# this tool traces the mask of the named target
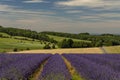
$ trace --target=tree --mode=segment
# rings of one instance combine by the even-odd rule
[[[96,42],[95,46],[98,47],[102,47],[103,45],[102,41],[100,40],[101,41]]]
[[[57,43],[58,42],[53,39],[49,38],[50,37],[45,34],[36,32],[37,31],[32,31],[28,29],[29,30],[25,29],[11,28],[5,28],[1,26],[0,28],[0,32],[6,33],[12,36],[21,36],[31,38],[34,40],[35,39],[41,40],[53,43]]]
[[[16,48],[14,48],[13,51],[16,52],[19,50]]]
[[[4,28],[1,26],[0,24],[0,28]]]
[[[0,37],[3,37],[2,33],[1,35],[0,33]]]
[[[52,49],[55,49],[55,44],[53,44],[52,47]]]
[[[72,39],[68,39],[67,41],[67,39],[63,39],[61,43],[60,42],[60,47],[63,48],[72,48],[73,44],[74,43]]]
[[[30,48],[26,48],[26,50],[30,50]]]
[[[72,48],[73,44],[74,43],[72,39],[69,39],[67,40],[68,48]]]
[[[68,48],[68,46],[67,39],[63,39],[61,43],[60,41],[60,47],[63,48]]]
[[[90,35],[90,33],[86,33],[88,32],[84,33],[79,33],[79,35]]]
[[[47,49],[51,49],[51,47],[47,44],[42,48]]]

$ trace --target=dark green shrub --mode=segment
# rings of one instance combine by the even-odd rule
[[[52,49],[55,49],[55,44],[53,44],[52,47]]]
[[[48,44],[43,47],[45,49],[51,49],[51,48]]]
[[[13,51],[16,52],[19,50],[16,48],[14,48]]]
[[[30,48],[26,48],[26,50],[30,50]]]

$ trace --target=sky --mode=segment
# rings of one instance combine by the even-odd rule
[[[39,32],[44,31],[55,31],[60,32],[79,33],[85,32],[94,33],[107,33],[120,34],[120,0],[0,0],[0,25],[8,27],[14,27],[18,28],[29,29],[34,30]]]

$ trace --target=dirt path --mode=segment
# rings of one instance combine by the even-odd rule
[[[107,54],[107,52],[104,47],[99,48],[102,50],[104,54]]]

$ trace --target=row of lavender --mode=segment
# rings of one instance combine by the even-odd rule
[[[120,80],[120,55],[118,54],[113,54],[109,55],[111,54],[107,55],[108,54],[100,55],[96,54],[92,55],[86,55],[72,54],[66,55],[68,54],[63,54],[64,57],[68,59],[78,72],[81,75],[85,78],[87,79],[85,80]]]
[[[61,55],[57,54],[53,55],[48,54],[44,55],[46,54],[28,54],[30,55],[24,54],[11,54],[13,55],[5,54],[1,54],[0,57],[0,80],[5,80],[3,79],[8,80],[28,80],[28,78],[32,73],[33,75],[33,72],[39,68],[39,64],[40,66],[44,60],[45,61],[46,60],[47,62],[44,67],[42,72],[39,76],[39,79],[37,80],[52,80],[50,79],[55,80],[71,80],[71,76],[64,62],[64,60],[63,60]]]
[[[24,54],[15,54],[11,55],[7,54],[4,54],[0,55],[0,80],[8,79],[9,80],[28,80],[28,78],[42,63],[44,61],[47,59],[47,61],[44,67],[42,72],[39,76],[39,79],[37,80],[72,80],[71,76],[66,66],[62,57],[63,56],[71,62],[72,66],[74,66],[78,73],[88,80],[120,80],[120,55],[118,54],[114,55],[98,55],[96,54],[92,55],[88,55],[80,54],[82,55],[76,54],[63,54],[62,56],[58,54],[53,55],[49,54],[28,54],[30,55]]]
[[[0,80],[27,80],[30,75],[37,69],[44,60],[51,56],[50,54],[39,54],[33,55],[35,54],[28,54],[30,55],[26,54],[11,54],[13,55],[7,54],[0,54]]]
[[[63,60],[61,55],[57,54],[53,55],[55,56],[50,57],[48,61],[44,67],[44,68],[41,75],[40,74],[39,80],[71,80],[71,75],[70,75],[65,63],[64,64],[64,60]]]

